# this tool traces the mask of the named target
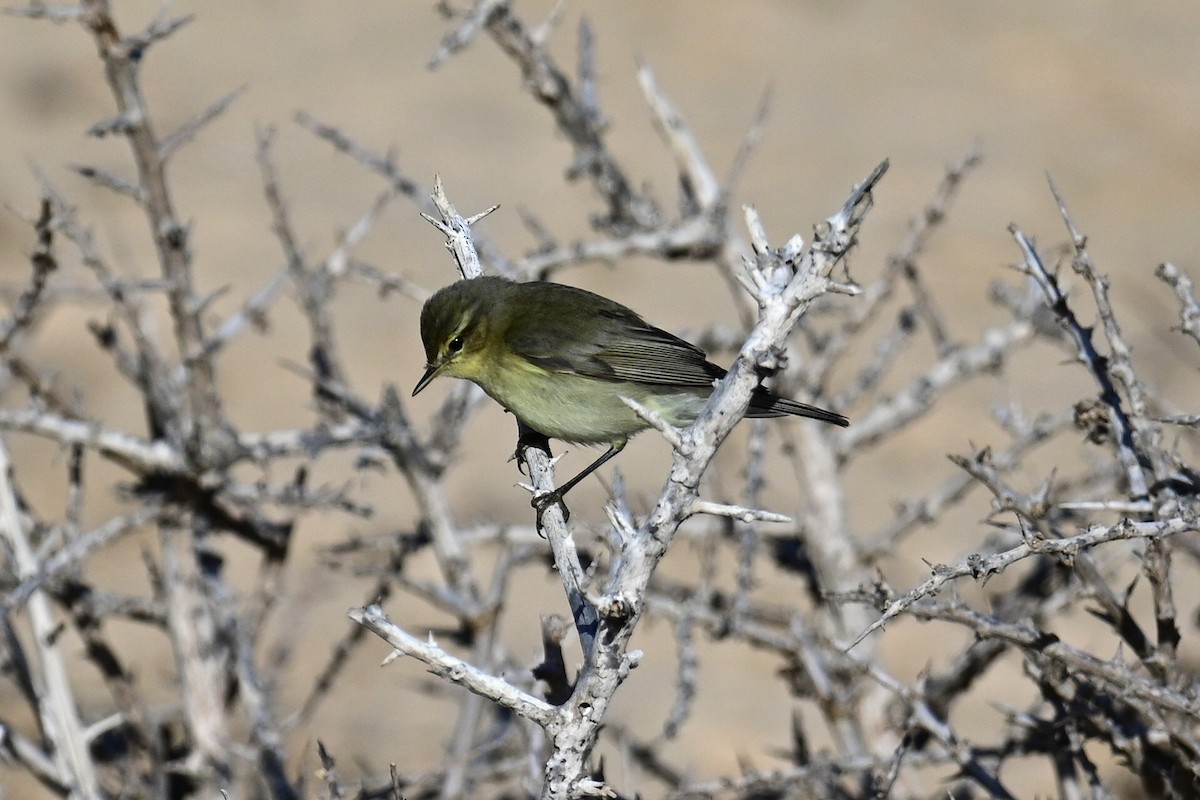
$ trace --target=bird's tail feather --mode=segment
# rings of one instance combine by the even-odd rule
[[[814,406],[779,397],[768,392],[761,390],[753,394],[746,417],[756,418],[775,417],[790,415],[812,418],[824,422],[844,427],[849,425],[849,421],[845,416]]]

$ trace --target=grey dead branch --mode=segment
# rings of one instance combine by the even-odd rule
[[[159,271],[135,278],[94,243],[92,213],[47,179],[27,221],[36,233],[27,280],[12,286],[0,333],[7,382],[0,414],[0,527],[2,531],[3,677],[36,725],[0,717],[0,752],[52,794],[67,797],[667,797],[672,798],[1026,796],[1003,772],[1020,759],[1048,764],[1060,798],[1113,797],[1118,779],[1154,796],[1189,798],[1200,792],[1200,697],[1178,644],[1196,628],[1176,607],[1176,590],[1198,573],[1194,398],[1164,398],[1142,376],[1124,333],[1122,311],[1064,195],[1051,185],[1062,227],[1039,220],[1038,233],[1068,242],[1057,260],[1024,227],[1012,226],[1015,269],[993,293],[1006,321],[957,335],[947,325],[925,244],[953,219],[952,200],[981,160],[975,148],[949,167],[884,264],[846,263],[870,228],[872,202],[889,163],[857,165],[812,231],[767,231],[756,209],[729,202],[768,120],[761,113],[724,178],[649,65],[635,73],[679,194],[667,203],[610,150],[595,70],[604,45],[582,24],[574,74],[550,55],[563,10],[534,25],[505,0],[481,0],[449,21],[431,62],[441,67],[469,47],[497,47],[521,74],[523,89],[572,149],[567,179],[587,185],[601,206],[586,237],[563,240],[529,209],[521,212],[538,245],[528,253],[507,252],[484,236],[490,208],[459,213],[440,179],[428,188],[334,123],[303,112],[296,123],[383,183],[328,254],[308,254],[272,155],[276,131],[258,132],[257,165],[284,267],[227,310],[197,289],[187,218],[176,209],[172,163],[243,93],[237,88],[165,134],[143,92],[147,51],[166,46],[189,19],[162,15],[135,32],[100,0],[75,6],[28,5],[9,14],[81,26],[98,49],[115,107],[88,133],[125,139],[132,158],[124,174],[81,164],[78,174],[144,210]],[[702,331],[698,339],[725,349],[734,365],[693,427],[676,430],[652,419],[674,451],[668,475],[635,493],[618,477],[590,526],[549,508],[541,524],[463,521],[445,478],[471,450],[463,429],[485,400],[474,386],[457,385],[429,418],[413,418],[401,391],[354,384],[333,298],[352,282],[421,302],[432,290],[358,260],[356,252],[388,206],[404,202],[447,241],[446,280],[492,272],[530,280],[634,256],[717,271],[745,326]],[[850,496],[845,471],[938,410],[939,397],[997,371],[1036,342],[1059,369],[1081,370],[1092,389],[1052,414],[1030,416],[1020,404],[1021,387],[990,411],[1001,433],[950,456],[959,472],[924,495],[904,498],[882,530],[855,530],[847,506],[887,499]],[[366,519],[374,509],[356,497],[356,480],[313,486],[308,467],[339,454],[353,455],[351,470],[381,474],[420,509],[411,529],[380,537],[348,537],[322,554],[329,573],[354,582],[364,602],[344,620],[326,621],[324,665],[298,705],[284,704],[263,634],[279,605],[300,522]],[[781,688],[804,709],[778,737],[786,767],[745,769],[718,779],[693,780],[666,747],[688,724],[703,682],[704,648],[741,645],[770,654]],[[348,682],[379,682],[379,715],[403,714],[404,701],[352,658],[363,649],[392,669],[415,659],[436,681],[451,731],[441,761],[363,770],[350,744],[304,741],[295,733]],[[262,330],[287,302],[299,309],[308,331],[287,365],[312,402],[308,426],[244,431],[228,417],[219,364],[229,344]],[[137,431],[88,414],[27,356],[44,320],[75,297],[62,287],[85,282],[105,310],[78,338],[137,392],[145,422]],[[851,415],[850,429],[754,424],[743,445],[740,481],[717,483],[705,475],[765,374],[783,392]],[[963,536],[961,554],[912,586],[894,586],[880,565],[912,535],[970,503],[986,522]],[[141,695],[135,671],[106,630],[117,619],[169,641],[178,694],[166,707]],[[668,717],[615,724],[608,707],[648,654],[678,663]],[[907,680],[891,672],[880,645],[902,621],[966,632],[938,666]],[[149,595],[102,592],[88,582],[89,561],[124,537],[148,533]],[[1004,722],[985,733],[959,731],[953,715],[1002,659],[1018,661],[1027,701],[996,697]],[[11,459],[7,441],[30,436],[62,448],[68,501],[56,512],[25,503],[22,488],[42,467]],[[1200,313],[1188,267],[1164,263],[1153,273],[1179,310],[1163,327],[1200,342]],[[555,608],[513,608],[513,585],[539,564],[562,584]],[[499,619],[539,629],[545,653],[534,666],[507,649]],[[254,553],[256,578],[249,589],[230,582],[220,545],[232,539]],[[1084,451],[1083,466],[1030,476],[1029,458],[1054,445]],[[1100,621],[1104,639],[1085,648],[1053,633],[1065,618],[1082,612]],[[91,528],[79,523],[83,497],[118,491],[123,511]],[[704,567],[685,581],[657,571],[670,547],[694,547]],[[534,493],[554,487],[553,456],[533,448],[521,464]],[[796,509],[764,507],[764,486],[793,480]],[[408,611],[416,598],[455,621],[432,632]],[[666,625],[652,655],[632,646],[634,632],[653,620]],[[757,591],[766,571],[785,573],[795,589],[780,599]],[[104,693],[82,702],[79,675],[85,667],[101,675]],[[884,389],[906,359],[924,359],[898,389]],[[111,484],[92,478],[96,458],[119,468]],[[1149,592],[1152,619],[1131,610],[1134,593]],[[152,325],[151,299],[165,302],[169,327]],[[768,458],[782,451],[794,474],[768,472]],[[598,757],[601,747],[622,755],[621,773]],[[437,573],[417,574],[410,565],[429,555]],[[851,370],[844,366],[853,350],[872,354]]]

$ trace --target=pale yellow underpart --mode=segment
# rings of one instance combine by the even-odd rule
[[[690,390],[677,387],[657,387],[627,382],[610,382],[564,372],[549,372],[518,357],[493,353],[490,358],[481,358],[473,354],[446,364],[440,374],[470,379],[530,428],[547,436],[565,441],[590,444],[623,444],[628,437],[649,427],[621,398],[630,398],[674,425],[687,425],[694,421],[702,409],[711,390]]]

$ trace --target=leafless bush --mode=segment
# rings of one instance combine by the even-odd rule
[[[143,209],[160,271],[153,277],[112,261],[94,245],[86,216],[48,182],[35,215],[29,279],[13,289],[0,332],[7,381],[0,416],[0,526],[3,533],[4,677],[27,706],[2,712],[0,744],[7,759],[60,796],[509,797],[655,796],[679,798],[1030,796],[1003,774],[1012,763],[1045,764],[1063,798],[1136,794],[1193,798],[1200,789],[1199,703],[1190,666],[1181,660],[1176,592],[1197,578],[1197,475],[1188,458],[1199,418],[1140,379],[1104,276],[1056,189],[1068,242],[1058,261],[1013,226],[1017,271],[992,294],[1010,318],[964,342],[953,338],[918,259],[978,157],[973,151],[948,170],[933,198],[881,269],[846,265],[887,164],[861,169],[860,182],[807,237],[772,240],[754,210],[729,208],[730,194],[757,142],[756,126],[728,176],[720,178],[648,67],[638,78],[680,188],[674,209],[652,196],[608,148],[595,83],[593,35],[580,28],[578,71],[569,75],[545,49],[556,20],[533,29],[503,0],[482,0],[453,22],[434,64],[488,39],[510,58],[575,154],[567,179],[587,182],[603,205],[586,240],[564,242],[530,216],[540,247],[518,256],[487,242],[438,187],[431,193],[339,129],[305,114],[297,122],[383,179],[387,189],[324,259],[306,256],[276,175],[269,130],[258,138],[259,167],[286,269],[221,316],[194,280],[188,225],[174,208],[171,158],[237,97],[229,94],[170,135],[157,130],[141,89],[143,56],[189,21],[164,16],[131,35],[100,0],[62,8],[33,4],[13,13],[83,25],[95,42],[117,109],[89,133],[126,139],[134,160],[132,176],[81,166],[80,173]],[[704,332],[706,346],[738,353],[702,418],[686,431],[659,425],[675,456],[657,499],[640,509],[615,481],[603,531],[570,525],[556,507],[536,526],[462,525],[444,485],[482,392],[459,384],[429,420],[413,420],[394,387],[371,400],[350,380],[332,299],[342,285],[365,282],[421,301],[429,291],[357,261],[354,250],[393,197],[407,198],[442,231],[464,277],[488,271],[526,280],[550,277],[567,266],[634,257],[708,264],[725,276],[746,327]],[[950,388],[1003,370],[1015,353],[1037,341],[1092,382],[1072,406],[1032,417],[1015,400],[990,410],[1004,437],[952,457],[960,474],[905,503],[881,531],[855,530],[847,505],[882,500],[848,496],[845,470],[924,417]],[[310,467],[349,452],[348,471],[382,471],[414,497],[421,519],[412,530],[384,538],[351,538],[324,555],[371,599],[342,630],[326,620],[328,659],[300,708],[282,706],[264,639],[301,520],[370,514],[350,483],[313,486]],[[442,700],[454,727],[442,760],[376,775],[346,768],[354,744],[319,748],[317,778],[289,765],[308,744],[292,734],[318,703],[336,701],[352,650],[379,648],[370,631],[450,685]],[[689,723],[703,640],[769,652],[797,708],[784,767],[694,781],[672,762],[663,745]],[[304,375],[313,406],[309,425],[293,429],[242,431],[226,413],[219,365],[229,343],[254,333],[290,298],[308,322]],[[98,351],[139,397],[141,430],[91,415],[28,355],[45,319],[73,301],[82,282],[104,307],[78,348]],[[610,725],[607,706],[644,655],[629,645],[641,621],[666,621],[679,664],[669,719],[636,726]],[[779,391],[851,414],[850,429],[748,423],[741,486],[709,485],[702,476],[765,374]],[[961,535],[962,555],[913,588],[890,585],[882,565],[910,535],[964,504],[977,486],[992,494],[986,527]],[[915,680],[897,676],[879,650],[890,624],[907,619],[967,632]],[[108,633],[119,619],[170,641],[178,696],[166,704],[142,695],[131,660]],[[88,578],[88,563],[120,537],[147,534],[151,594],[101,592]],[[53,514],[26,502],[22,490],[43,467],[10,458],[3,442],[21,436],[50,441],[65,453],[66,503]],[[562,613],[507,606],[519,566],[549,564],[563,584]],[[767,459],[781,437],[803,505],[797,520],[761,508]],[[1156,273],[1179,300],[1178,330],[1200,343],[1200,307],[1185,271],[1166,263]],[[545,656],[532,670],[505,648],[500,616],[541,629]],[[229,582],[220,543],[243,542],[257,557],[257,582],[249,592]],[[655,572],[665,553],[687,538],[706,566],[686,582]],[[980,697],[1003,708],[1004,724],[964,734],[952,717]],[[80,522],[87,496],[119,490],[123,510],[96,526]],[[455,621],[433,635],[409,614],[397,597],[420,599]],[[1019,664],[1021,685],[988,695],[981,680],[1004,659]],[[550,454],[531,450],[526,465],[535,492],[553,487]],[[1063,466],[1029,482],[1032,456],[1068,453]],[[784,573],[793,590],[782,599],[759,591],[765,572]],[[1085,613],[1102,633],[1081,643],[1061,632]],[[79,675],[91,668],[107,691],[82,703]],[[431,552],[440,573],[435,580],[413,571],[413,561]],[[597,757],[598,746],[621,755],[620,779]],[[384,697],[380,716],[404,715],[405,697]],[[886,389],[903,358],[914,375],[896,391]],[[97,461],[119,468],[114,482],[89,477]],[[164,305],[169,336],[153,324]],[[83,644],[64,648],[67,630]]]

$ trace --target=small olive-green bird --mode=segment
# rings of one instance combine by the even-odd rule
[[[427,360],[425,372],[412,392],[414,396],[441,375],[472,380],[533,432],[572,443],[607,444],[610,449],[556,491],[534,499],[539,510],[557,501],[579,482],[622,450],[632,435],[651,427],[620,398],[630,398],[677,427],[693,423],[726,370],[708,361],[703,350],[651,324],[626,306],[583,289],[549,282],[517,282],[496,276],[461,280],[442,289],[427,300],[421,312],[421,333]],[[786,399],[759,386],[751,397],[747,417],[803,416],[846,427],[848,420],[840,414]]]

